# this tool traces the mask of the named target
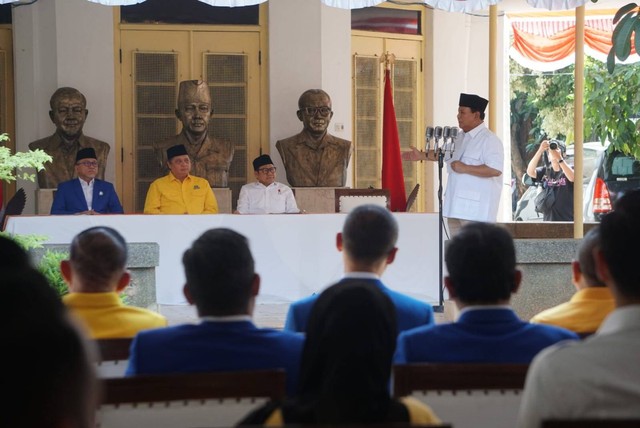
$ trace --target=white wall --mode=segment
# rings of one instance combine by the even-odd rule
[[[276,141],[298,133],[302,130],[302,124],[296,116],[298,98],[307,89],[323,89],[331,96],[334,115],[328,131],[332,134],[350,141],[352,136],[350,38],[350,10],[326,7],[318,0],[273,0],[268,2],[269,10],[269,71],[270,115],[270,152],[275,163],[279,170],[285,172],[275,145]],[[278,173],[278,181],[287,182],[284,173]],[[342,130],[335,130],[338,124],[345,126]]]
[[[80,90],[87,98],[89,113],[84,129],[85,134],[109,143],[111,147],[105,178],[109,181],[115,181],[115,143],[114,71],[113,22],[113,9],[82,0],[41,0],[33,4],[13,8],[16,127],[15,141],[18,150],[28,150],[28,143],[52,134],[56,130],[49,117],[49,99],[56,89],[63,86],[71,86]],[[25,214],[35,213],[35,183],[19,181],[18,186],[26,189],[28,198]]]

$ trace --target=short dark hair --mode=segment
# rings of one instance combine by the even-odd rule
[[[322,95],[327,97],[330,103],[331,103],[331,98],[328,94],[328,93],[321,89],[308,89],[299,97],[298,104],[299,109],[306,107],[303,103],[306,97],[310,95]]]
[[[595,248],[599,246],[599,242],[600,236],[598,227],[594,227],[584,236],[576,254],[576,259],[579,264],[581,273],[585,278],[587,285],[591,287],[605,287],[606,285],[598,278],[595,265],[595,260],[593,252]]]
[[[395,247],[398,237],[398,226],[397,222],[389,210],[380,206],[369,204],[356,207],[350,212],[345,220],[342,231],[343,247],[349,257],[355,260],[370,263],[375,262],[387,256]]]
[[[477,222],[465,225],[456,236],[451,239],[446,247],[445,260],[449,277],[454,286],[459,300],[466,303],[491,304],[509,298],[515,286],[514,279],[516,268],[516,258],[514,242],[508,231],[502,227],[493,224]]]
[[[640,220],[640,188],[626,193],[614,204],[614,210],[605,216],[600,222],[600,247],[618,292],[625,297],[636,300],[640,298],[640,270],[636,267],[640,256]]]
[[[232,230],[224,228],[209,229],[201,235],[183,255],[183,261],[186,277],[186,285],[201,316],[211,315],[215,316],[236,315],[246,313],[251,297],[251,286],[255,276],[254,261],[249,246],[247,238]]]
[[[11,368],[3,373],[3,384],[10,393],[3,398],[0,405],[0,426],[29,428],[56,427],[65,422],[70,422],[70,427],[89,428],[93,420],[93,414],[97,401],[97,383],[87,345],[78,328],[74,325],[58,295],[39,272],[31,268],[3,275],[2,294],[8,303],[0,313],[0,322],[4,329],[2,342],[6,349],[0,356],[0,365]]]
[[[70,245],[70,262],[73,269],[82,279],[85,286],[89,287],[94,291],[114,291],[108,288],[115,275],[121,273],[126,268],[128,253],[126,241],[121,234],[112,228],[104,226],[98,226],[87,229],[75,236]]]
[[[28,253],[15,241],[7,236],[0,235],[0,267],[5,274],[9,270],[30,267],[31,265],[30,259]]]
[[[479,114],[480,119],[483,120],[485,119],[485,112],[484,110],[476,109],[478,108],[469,107],[471,112],[473,113],[478,112]]]
[[[86,98],[80,91],[74,88],[70,87],[61,87],[56,90],[52,95],[50,99],[50,106],[51,110],[55,110],[55,104],[58,98],[65,97],[81,97],[83,105],[86,108],[87,103]]]

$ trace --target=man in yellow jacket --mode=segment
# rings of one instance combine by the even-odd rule
[[[210,186],[206,179],[190,175],[191,161],[184,145],[176,145],[167,149],[167,164],[170,171],[168,175],[155,180],[151,185],[147,194],[144,209],[144,214],[213,214],[218,213],[218,207],[216,199]]]

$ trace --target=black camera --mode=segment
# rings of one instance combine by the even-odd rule
[[[559,147],[558,142],[554,140],[552,140],[549,145],[549,148],[552,150],[557,150]]]

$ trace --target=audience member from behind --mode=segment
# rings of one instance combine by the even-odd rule
[[[399,335],[396,363],[434,362],[517,363],[529,363],[539,351],[561,340],[579,338],[575,333],[558,327],[533,324],[520,320],[509,305],[511,294],[518,290],[522,275],[516,268],[516,257],[513,239],[505,228],[487,223],[472,223],[462,227],[459,234],[450,241],[444,257],[449,274],[443,279],[449,294],[461,311],[457,322],[417,328]]]
[[[611,291],[597,276],[595,267],[594,250],[598,247],[599,237],[598,229],[594,228],[585,235],[576,255],[576,259],[572,263],[572,281],[577,290],[570,301],[544,311],[534,316],[530,322],[559,326],[580,333],[592,333],[596,331],[606,316],[614,310],[615,304]]]
[[[634,190],[621,197],[614,206],[614,210],[603,218],[600,224],[600,246],[595,251],[596,273],[610,289],[614,297],[616,309],[608,315],[595,334],[580,342],[563,343],[548,349],[535,358],[529,370],[521,403],[518,426],[524,428],[539,427],[542,420],[558,418],[567,419],[594,418],[640,418],[640,366],[638,362],[640,350],[640,271],[637,266],[640,255],[640,221],[640,190]]]
[[[217,201],[209,183],[206,179],[191,175],[191,160],[184,145],[175,145],[167,149],[167,165],[170,171],[166,176],[159,178],[152,182],[146,196],[144,214],[214,214],[218,213]]]
[[[387,288],[380,279],[389,264],[394,261],[398,248],[395,246],[398,238],[398,225],[392,214],[385,208],[373,205],[362,205],[351,211],[345,220],[342,232],[337,234],[336,243],[338,250],[343,253],[343,258],[345,275],[343,281],[352,278],[364,279],[377,287],[390,297],[395,306],[399,332],[423,325],[429,325],[434,323],[432,306]],[[285,330],[305,332],[311,310],[319,295],[314,295],[293,303],[289,309],[285,323]]]
[[[168,321],[161,315],[149,310],[124,305],[119,295],[130,282],[130,273],[126,270],[128,254],[126,240],[115,230],[105,226],[91,227],[75,236],[70,246],[70,258],[61,262],[61,272],[71,292],[63,297],[63,301],[75,316],[86,326],[89,336],[94,339],[119,338],[131,338],[139,331],[152,328],[165,327]]]
[[[266,214],[299,213],[300,209],[297,206],[293,192],[289,187],[276,181],[276,169],[269,155],[264,155],[257,157],[253,162],[254,172],[257,182],[247,184],[241,187],[238,202],[237,213],[242,214]]]
[[[77,178],[60,183],[54,197],[50,213],[54,215],[67,214],[123,214],[123,209],[114,188],[113,184],[96,178],[99,166],[96,151],[92,148],[85,148],[78,150],[75,167]]]
[[[254,261],[246,238],[232,230],[221,228],[205,231],[184,254],[183,261],[186,277],[184,292],[187,301],[196,306],[201,321],[198,325],[189,324],[142,332],[136,336],[132,344],[127,375],[191,372],[208,372],[277,369],[285,369],[289,394],[293,393],[297,384],[299,362],[304,339],[301,335],[269,329],[256,328],[251,319],[260,286],[260,278],[254,269]]]
[[[30,268],[31,264],[28,253],[15,241],[7,236],[0,235],[0,269],[3,274],[17,269],[26,268]]]
[[[78,329],[74,324],[57,294],[41,274],[30,268],[17,268],[10,271],[3,269],[1,285],[2,295],[8,304],[0,312],[0,322],[3,327],[2,344],[4,352],[0,353],[0,364],[5,368],[2,378],[3,398],[0,402],[0,426],[15,428],[91,428],[95,426],[94,415],[98,400],[98,388],[92,362],[95,354],[89,352]]]
[[[271,402],[251,413],[240,425],[252,425],[281,426],[285,424],[316,425],[394,423],[430,424],[440,422],[429,408],[412,398],[392,399],[389,392],[392,359],[396,343],[397,329],[394,303],[378,287],[366,280],[350,279],[330,287],[321,294],[313,308],[309,321],[301,364],[300,383],[296,397],[282,403]]]

